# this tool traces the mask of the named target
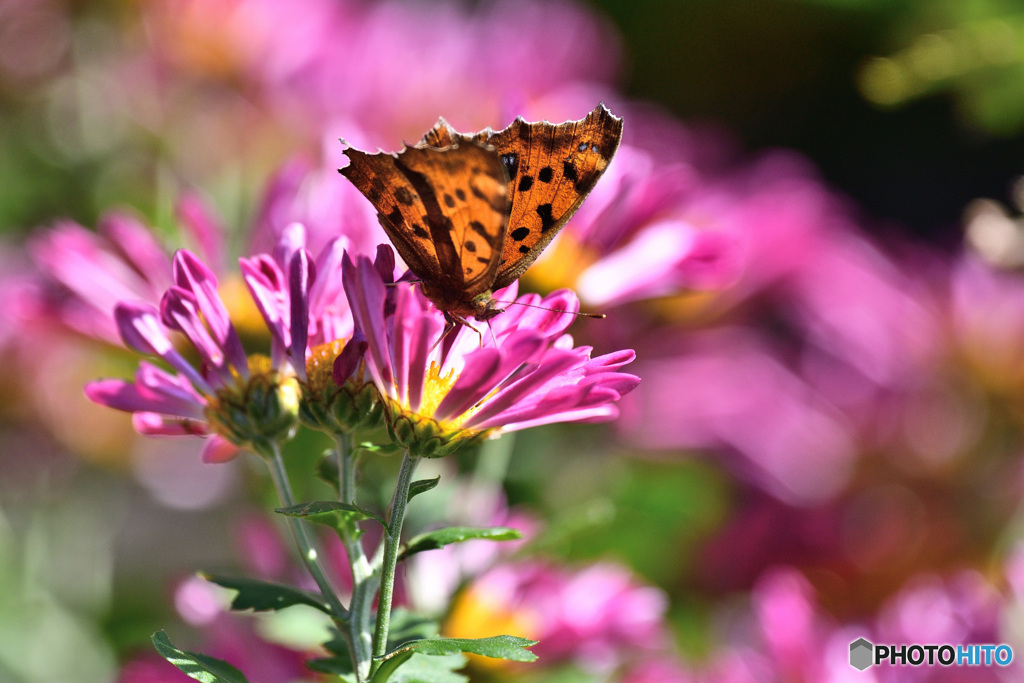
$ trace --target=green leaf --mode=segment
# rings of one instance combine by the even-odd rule
[[[465,683],[469,680],[467,676],[455,672],[467,664],[466,658],[460,654],[447,656],[429,656],[418,653],[410,653],[407,659],[404,653],[394,658],[402,660],[382,677],[378,678],[392,660],[384,660],[371,682],[374,683],[441,683]]]
[[[396,650],[407,642],[422,639],[437,638],[439,631],[436,621],[423,617],[408,610],[399,607],[392,609],[387,650]],[[307,660],[307,666],[313,671],[338,675],[344,680],[348,680],[347,676],[353,676],[353,668],[347,643],[341,634],[333,626],[330,630],[332,637],[322,645],[332,656]]]
[[[432,479],[419,480],[411,483],[409,492],[408,499],[409,501],[415,496],[435,488],[438,484],[441,476],[439,475]]]
[[[503,527],[480,528],[474,527],[448,527],[418,535],[409,541],[399,556],[400,560],[419,552],[441,548],[447,545],[475,539],[484,539],[496,541],[516,540],[522,537],[521,532],[513,528]]]
[[[203,683],[249,683],[244,675],[236,668],[224,661],[199,654],[180,650],[172,645],[166,633],[162,630],[155,633],[152,637],[152,641],[155,647],[164,658],[190,677]]]
[[[463,639],[445,638],[420,640],[407,643],[400,648],[384,656],[385,660],[400,653],[411,651],[433,656],[442,656],[463,653],[475,654],[488,657],[523,662],[533,662],[538,657],[527,649],[539,642],[525,638],[507,635],[501,635],[479,639]]]
[[[292,606],[302,604],[313,607],[331,616],[344,616],[342,615],[333,615],[328,604],[317,594],[290,586],[246,578],[238,578],[215,575],[200,572],[200,576],[206,580],[226,588],[238,591],[231,604],[231,610],[242,610],[251,609],[257,611],[279,610]]]
[[[340,533],[344,530],[347,534],[351,522],[367,519],[373,519],[386,529],[387,525],[383,517],[354,505],[333,501],[314,501],[274,510],[280,514],[300,518],[316,523],[323,524],[331,527]]]
[[[370,683],[387,683],[392,675],[403,664],[413,657],[415,653],[411,651],[406,651],[397,654],[395,656],[384,661],[373,676]]]

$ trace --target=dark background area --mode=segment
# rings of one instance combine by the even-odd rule
[[[901,36],[914,30],[913,6],[921,3],[820,3],[791,0],[688,0],[683,2],[592,0],[622,30],[628,62],[623,82],[629,95],[658,102],[685,120],[709,120],[729,128],[749,151],[782,146],[803,152],[816,164],[827,181],[856,201],[867,214],[866,229],[891,230],[894,220],[906,233],[943,243],[959,241],[961,212],[971,199],[985,197],[1006,201],[1013,178],[1024,171],[1024,135],[998,136],[980,129],[964,119],[953,95],[941,93],[885,110],[866,101],[856,88],[857,70],[870,56],[889,53],[901,47]]]

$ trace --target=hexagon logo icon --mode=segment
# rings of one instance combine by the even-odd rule
[[[850,657],[849,661],[850,665],[862,672],[873,664],[873,644],[863,637],[853,641],[850,645]]]

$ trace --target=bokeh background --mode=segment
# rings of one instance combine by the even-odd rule
[[[267,247],[284,223],[300,219],[319,243],[365,217],[367,209],[334,170],[344,163],[338,137],[365,148],[397,149],[444,116],[461,130],[503,126],[520,113],[529,120],[579,118],[601,100],[626,119],[624,144],[606,178],[522,285],[540,291],[571,285],[606,321],[579,321],[573,333],[600,352],[635,347],[642,386],[626,398],[615,424],[537,428],[431,465],[443,479],[433,503],[424,503],[411,523],[514,523],[529,530],[529,542],[511,551],[440,552],[406,568],[404,603],[438,617],[450,635],[482,636],[512,630],[542,638],[542,660],[530,669],[470,663],[471,680],[576,681],[965,680],[963,670],[880,668],[855,673],[846,661],[850,641],[1024,644],[1024,556],[1020,542],[1024,493],[1024,184],[1024,9],[997,0],[708,0],[575,3],[313,0],[0,0],[0,681],[175,681],[182,677],[150,652],[149,635],[165,627],[178,643],[228,658],[254,681],[315,680],[301,666],[324,627],[307,613],[264,618],[224,614],[222,598],[192,576],[199,569],[295,578],[283,528],[266,513],[273,499],[258,462],[203,465],[198,440],[138,438],[126,417],[88,404],[80,388],[89,378],[130,375],[137,359],[119,348],[109,315],[118,298],[142,298],[166,280],[159,255],[187,245],[214,263],[230,293],[236,258]],[[324,444],[304,433],[290,449],[295,472],[312,464]],[[363,487],[379,496],[395,462],[371,463]],[[971,669],[972,680],[1020,680],[1021,669]],[[268,341],[252,328],[246,341],[255,350]],[[154,236],[151,243],[125,237],[136,227]]]

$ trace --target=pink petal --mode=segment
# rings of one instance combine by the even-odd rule
[[[229,441],[218,435],[213,435],[205,441],[201,454],[201,458],[204,463],[217,464],[228,462],[236,457],[242,451],[239,447]]]

